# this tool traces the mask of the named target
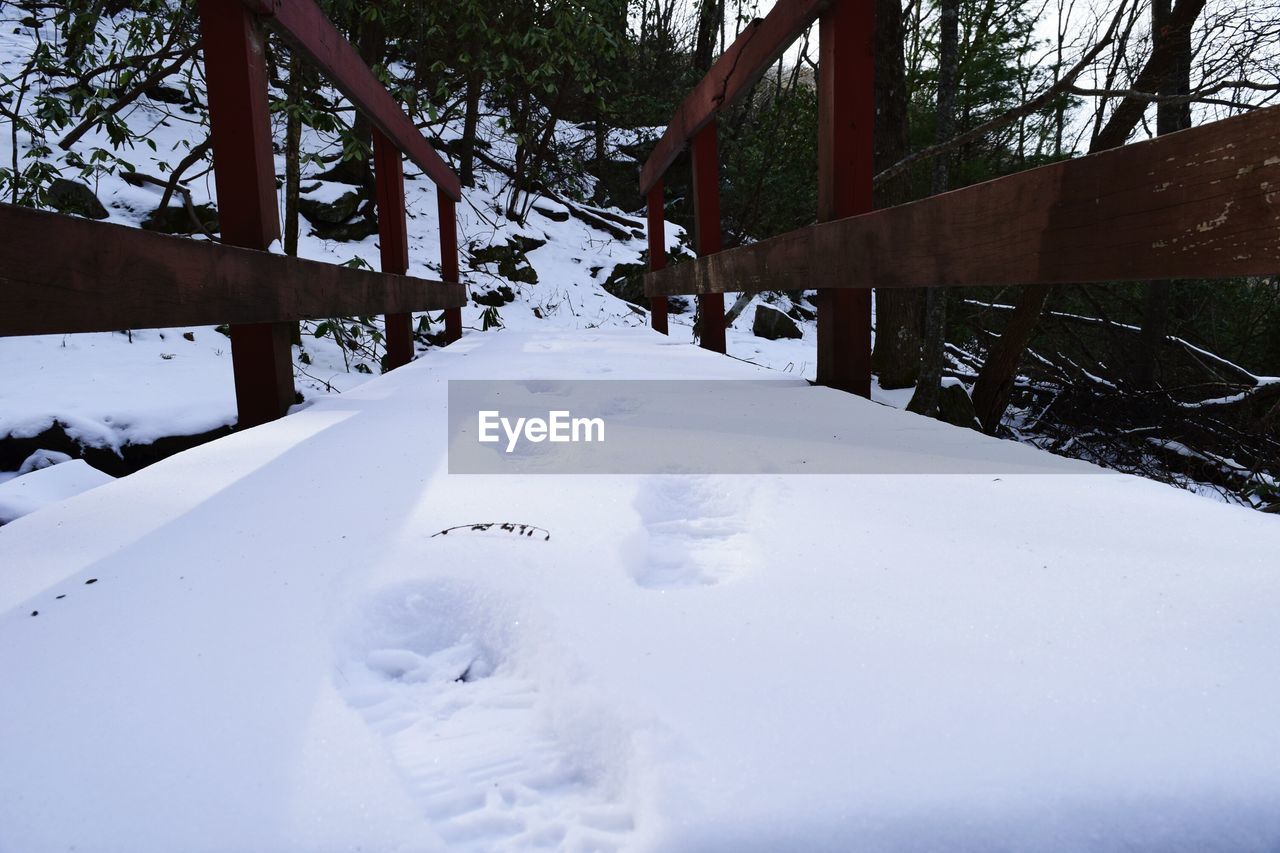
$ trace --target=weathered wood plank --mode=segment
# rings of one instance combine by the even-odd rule
[[[813,226],[646,275],[645,292],[651,296],[783,289],[1006,285],[1252,276],[1280,273],[1280,107],[1273,107],[1105,152],[1042,167],[912,203]]]
[[[254,323],[442,309],[466,304],[463,286],[344,267],[202,241],[170,236],[0,203],[0,336],[85,332],[227,323]]]
[[[790,45],[830,4],[831,0],[779,0],[765,18],[751,21],[681,104],[641,170],[640,187],[642,196],[663,176],[691,139],[719,112],[747,93],[769,67]]]
[[[310,58],[327,77],[348,99],[446,194],[455,201],[461,200],[461,185],[457,177],[431,146],[350,44],[337,30],[313,0],[242,0],[245,6],[260,16],[294,47]]]

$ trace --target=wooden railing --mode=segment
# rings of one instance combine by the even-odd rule
[[[162,234],[21,207],[0,205],[0,234],[5,235],[0,264],[0,336],[114,331],[175,326],[285,322],[312,318],[390,314],[458,306],[465,301],[459,285],[371,271]]]
[[[0,335],[65,333],[229,322],[240,427],[252,426],[281,416],[295,400],[291,351],[292,320],[385,313],[387,365],[395,368],[413,359],[412,311],[445,309],[447,339],[461,336],[460,308],[467,300],[459,278],[455,207],[461,196],[460,182],[366,65],[311,0],[200,0],[199,9],[221,236],[221,243],[201,242],[4,205],[0,209]],[[271,254],[266,250],[280,236],[263,26],[271,26],[296,50],[311,59],[372,123],[381,270],[380,274]],[[409,277],[402,151],[436,184],[438,197],[443,282]]]
[[[698,294],[704,346],[723,351],[723,293],[818,288],[818,382],[868,396],[870,388],[870,288],[1047,284],[1274,275],[1280,266],[1280,107],[1268,108],[1139,143],[1038,168],[897,207],[871,212],[873,95],[872,0],[780,0],[765,19],[751,24],[685,101],[642,170],[641,189],[648,193],[651,269],[644,281],[656,330],[667,331],[666,295]],[[703,217],[715,195],[714,115],[743,94],[798,33],[820,19],[819,85],[819,223],[756,243],[718,253],[719,215]],[[665,269],[661,176],[692,139],[698,259]],[[703,233],[715,230],[715,239],[704,244]]]
[[[663,233],[663,177],[685,146],[690,145],[695,213],[695,247],[700,262],[721,251],[716,116],[748,93],[767,68],[816,20],[820,20],[819,63],[818,220],[825,221],[870,211],[873,170],[872,129],[874,120],[873,53],[874,0],[780,0],[765,18],[750,23],[681,105],[641,172],[641,191],[647,196],[651,271],[646,280],[654,329],[667,332],[666,293],[659,282],[668,281]],[[871,290],[842,288],[818,291],[818,380],[824,384],[870,395]],[[698,294],[700,345],[721,352],[725,351],[723,295],[709,291]]]

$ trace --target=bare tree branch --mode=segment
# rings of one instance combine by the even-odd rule
[[[944,142],[931,146],[904,158],[875,176],[873,182],[877,186],[900,175],[921,161],[930,160],[1014,123],[1025,116],[1035,113],[1057,97],[1068,92],[1077,78],[1113,40],[1128,0],[1123,0],[1101,39],[1092,46],[1078,62],[1065,72],[1059,80],[1037,96],[1019,106],[981,124]]]
[[[1257,83],[1244,80],[1226,80],[1184,95],[1164,95],[1131,89],[1086,88],[1074,86],[1067,88],[1069,93],[1084,96],[1129,98],[1159,103],[1187,103],[1192,102],[1215,103],[1227,105],[1254,106],[1238,102],[1212,98],[1213,95],[1228,89],[1241,89],[1260,92],[1280,92],[1280,83],[1274,84]]]

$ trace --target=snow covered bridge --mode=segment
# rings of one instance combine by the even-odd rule
[[[461,336],[455,177],[311,2],[203,0],[209,100],[224,245],[203,244],[0,205],[10,262],[0,274],[0,335],[230,322],[240,416],[237,432],[8,523],[0,532],[0,850],[851,850],[911,849],[1274,850],[1280,839],[1278,520],[877,405],[869,397],[870,286],[1067,282],[1102,277],[1274,271],[1277,261],[1274,142],[1279,113],[1270,109],[1105,156],[1064,163],[877,214],[869,209],[869,3],[786,2],[749,27],[680,110],[641,178],[650,201],[650,322],[665,332],[667,294],[698,295],[702,346],[724,351],[723,292],[764,287],[820,288],[818,387],[640,329],[578,329]],[[764,440],[751,449],[757,468],[783,470],[821,445],[848,460],[892,460],[885,474],[738,474],[686,473],[464,475],[451,467],[449,383],[458,380],[604,380],[745,380]],[[269,21],[342,89],[373,123],[381,273],[272,255],[276,212],[257,19]],[[721,253],[714,118],[800,31],[822,15],[822,224]],[[384,314],[389,373],[279,419],[293,401],[288,320],[349,314]],[[409,278],[402,152],[436,185],[442,282]],[[687,144],[692,148],[700,259],[663,270],[669,240],[660,179]],[[411,310],[444,310],[448,345],[413,363]],[[627,382],[616,383],[615,411],[634,409]],[[685,449],[686,433],[650,436]],[[559,260],[590,269],[586,251]]]
[[[778,378],[760,388],[772,407],[805,414],[849,443],[939,459],[975,453],[1024,474],[836,476],[459,476],[446,473],[446,380],[465,378],[756,378],[778,375],[636,330],[559,335],[480,335],[285,418],[192,450],[3,527],[0,541],[0,833],[6,849],[253,850],[594,849],[1270,849],[1280,835],[1280,680],[1276,673],[1278,520],[894,410],[836,391]],[[434,535],[456,525],[509,521],[539,526],[551,538],[510,535],[497,528]]]

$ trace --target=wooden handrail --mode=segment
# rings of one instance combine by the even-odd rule
[[[0,336],[69,333],[228,323],[239,427],[250,427],[284,415],[295,400],[291,339],[293,321],[311,318],[386,314],[386,368],[402,366],[414,356],[411,312],[444,309],[447,340],[459,338],[466,288],[458,282],[455,206],[461,195],[461,183],[355,51],[311,0],[198,0],[222,243],[202,242],[0,204]],[[280,235],[268,99],[264,19],[300,53],[310,58],[372,123],[382,270],[381,274],[265,252]],[[441,211],[442,272],[452,283],[409,278],[402,154],[417,164],[435,182]]]
[[[358,54],[354,47],[343,37],[312,0],[243,0],[244,5],[267,23],[293,47],[310,58],[357,108],[452,200],[461,201],[461,185],[459,179],[437,153]]]
[[[780,0],[764,18],[751,21],[680,105],[641,171],[640,192],[645,195],[662,177],[697,132],[707,125],[716,114],[731,105],[748,92],[769,67],[830,4],[832,0]]]
[[[1280,274],[1280,107],[1271,107],[1158,138],[1029,170],[908,204],[806,227],[763,241],[645,274],[645,293],[650,296],[789,289],[1011,285],[1255,276]]]
[[[466,304],[464,285],[369,271],[168,235],[0,203],[0,310],[0,336],[107,331],[226,323],[241,324],[444,309]]]

